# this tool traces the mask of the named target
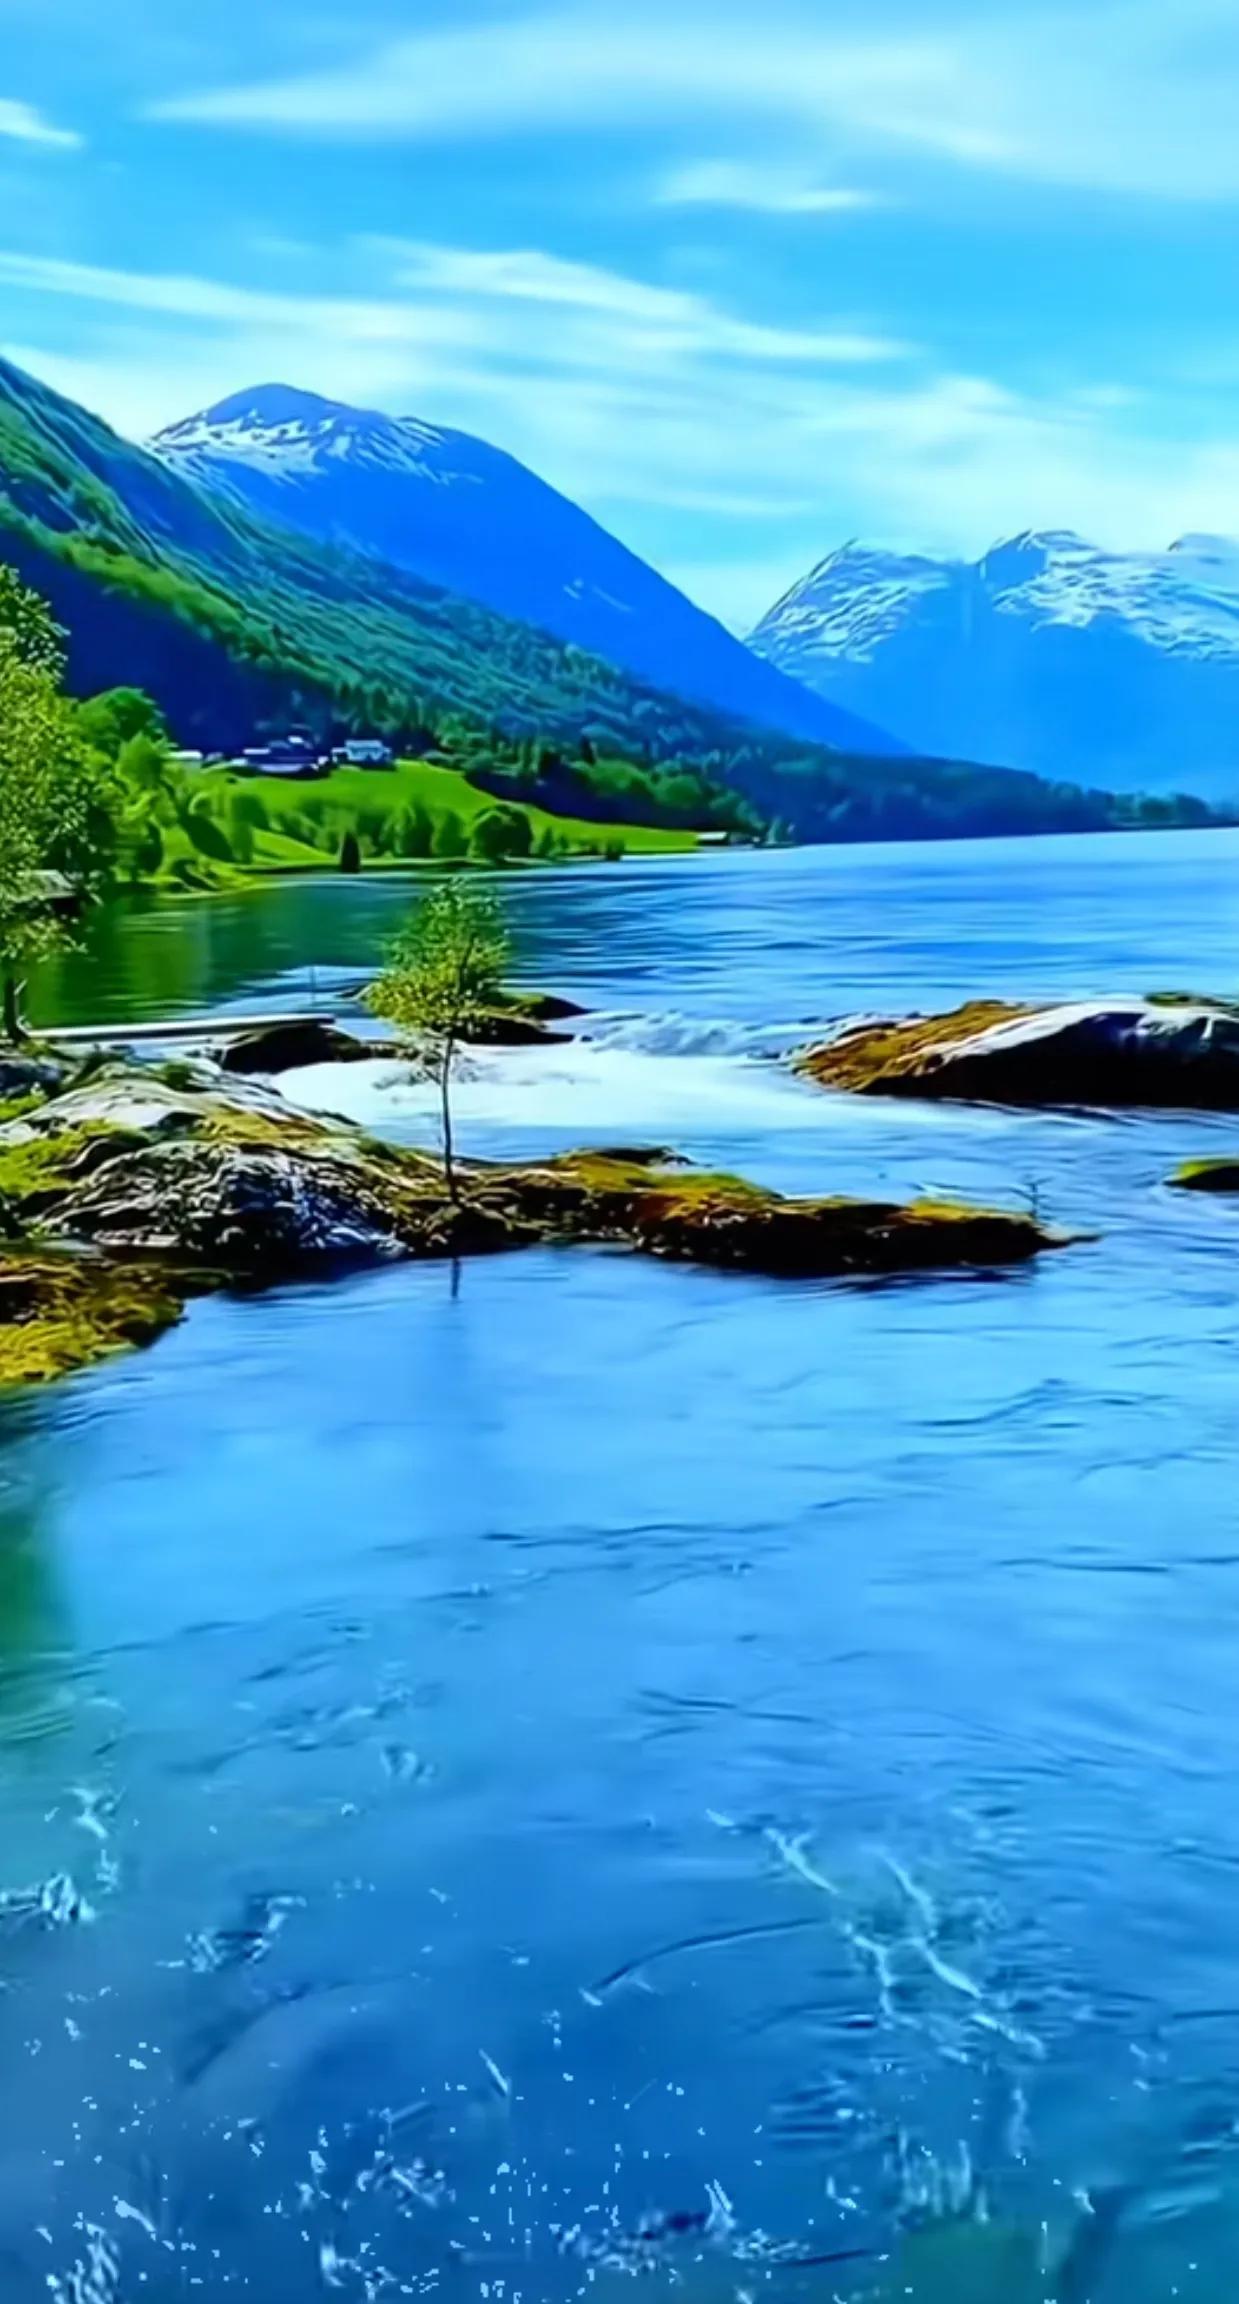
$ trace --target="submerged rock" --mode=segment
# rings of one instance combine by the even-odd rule
[[[1031,1007],[991,1001],[974,1001],[943,1015],[858,1025],[827,1044],[807,1049],[795,1059],[797,1070],[823,1084],[863,1094],[986,1101],[1024,1106],[1078,1105],[1239,1110],[1239,1013],[1223,1003],[1155,999]]]
[[[67,1275],[58,1285],[99,1310],[99,1335],[83,1316],[76,1349],[57,1343],[41,1370],[29,1350],[0,1370],[51,1374],[127,1339],[157,1332],[187,1294],[234,1279],[267,1281],[344,1263],[475,1254],[551,1241],[623,1246],[652,1256],[784,1277],[824,1278],[1017,1265],[1064,1240],[1029,1216],[947,1202],[896,1203],[839,1198],[788,1199],[730,1176],[698,1172],[662,1152],[577,1153],[521,1165],[464,1164],[453,1201],[436,1158],[378,1142],[347,1122],[298,1113],[271,1088],[197,1067],[175,1071],[119,1065],[105,1068],[51,1102],[0,1127],[0,1200],[11,1228],[41,1240],[86,1246],[109,1261],[53,1260],[39,1271]],[[34,1317],[39,1299],[22,1294],[15,1277],[9,1315],[0,1300],[0,1326]]]

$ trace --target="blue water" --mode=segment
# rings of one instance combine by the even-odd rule
[[[445,2295],[528,2304],[646,2281],[714,2296],[1124,2299],[1231,2298],[1239,2252],[1239,1497],[1235,1477],[1237,1212],[1163,1189],[1179,1158],[1236,1142],[1225,1119],[1017,1114],[852,1102],[797,1084],[769,1056],[806,1020],[981,994],[1236,987],[1238,836],[1179,837],[740,856],[531,877],[510,887],[525,973],[598,1011],[581,1046],[478,1056],[457,1092],[469,1150],[649,1136],[796,1188],[960,1191],[1042,1211],[1095,1236],[1029,1271],[878,1286],[784,1286],[577,1250],[404,1270],[201,1305],[152,1352],[0,1408],[0,2005],[0,2256],[5,2304]],[[44,987],[59,1014],[346,998],[409,891],[379,880],[293,886],[103,922],[93,956]],[[1072,2268],[1022,2288],[957,2286],[915,2241],[918,2221],[981,2204]],[[429,1125],[416,1088],[369,1066],[292,1084],[412,1140]]]

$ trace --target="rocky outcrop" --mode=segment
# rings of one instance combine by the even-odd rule
[[[275,1023],[249,1030],[222,1047],[217,1058],[221,1069],[229,1075],[274,1075],[323,1063],[358,1061],[374,1057],[376,1046],[325,1022],[302,1021],[295,1023]]]
[[[997,1002],[973,1001],[945,1015],[857,1025],[825,1045],[808,1048],[795,1059],[798,1071],[822,1084],[872,1095],[977,1100],[1023,1106],[1081,1105],[1112,1108],[1162,1107],[1217,1111],[1239,1110],[1239,1013],[1222,1003],[1182,999],[1137,1000],[1024,1007]]]
[[[78,1323],[82,1359],[166,1325],[180,1299],[231,1280],[265,1281],[384,1258],[461,1256],[554,1241],[618,1245],[657,1257],[786,1277],[827,1278],[1021,1264],[1063,1240],[1028,1216],[949,1203],[786,1198],[729,1176],[701,1173],[665,1154],[637,1149],[572,1154],[529,1165],[467,1164],[453,1201],[435,1158],[380,1143],[345,1122],[299,1114],[268,1085],[234,1079],[201,1064],[159,1068],[110,1065],[0,1130],[0,1198],[10,1234],[22,1235],[18,1263],[35,1245],[57,1275],[48,1313],[61,1325],[63,1290],[77,1288],[91,1304],[113,1303],[110,1318]],[[63,1335],[40,1363],[29,1336],[16,1364],[0,1350],[0,1371],[55,1374],[74,1360]],[[37,1294],[21,1318],[38,1325]]]

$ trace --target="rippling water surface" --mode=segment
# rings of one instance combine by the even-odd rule
[[[798,1085],[771,1059],[808,1021],[982,994],[1236,987],[1238,837],[1177,837],[709,858],[525,878],[510,890],[526,975],[595,1009],[586,1043],[474,1057],[458,1097],[472,1150],[647,1137],[794,1188],[958,1191],[1038,1208],[1097,1237],[1015,1277],[792,1287],[578,1251],[404,1270],[201,1305],[151,1353],[0,1408],[0,2287],[6,2304],[444,2295],[528,2304],[646,2281],[709,2298],[1231,2300],[1239,2270],[1239,1507],[1235,1476],[1239,1215],[1164,1191],[1177,1159],[1236,1141],[1224,1119],[1017,1114],[853,1103]],[[375,877],[118,914],[40,992],[45,1013],[91,1018],[348,998],[409,891]],[[302,1075],[290,1088],[412,1141],[429,1114],[396,1065]]]

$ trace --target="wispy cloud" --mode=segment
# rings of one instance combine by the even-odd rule
[[[407,299],[385,297],[366,299],[270,291],[198,276],[105,267],[0,249],[0,283],[78,302],[183,319],[210,326],[284,328],[296,338],[320,340],[333,332],[352,342],[386,343],[443,342],[458,344],[478,337],[465,316],[435,305],[416,306]]]
[[[642,348],[761,361],[861,365],[905,357],[909,347],[891,338],[858,330],[776,328],[731,315],[705,296],[535,250],[475,251],[416,242],[390,245],[399,257],[397,284],[421,294],[435,294],[487,304],[514,303],[556,308],[626,324],[642,332]]]
[[[887,205],[887,196],[877,191],[816,182],[811,176],[757,163],[712,160],[695,162],[672,170],[657,186],[655,195],[658,205],[730,209],[772,216],[799,217],[843,216]]]
[[[82,139],[76,132],[52,123],[39,111],[27,103],[11,98],[0,97],[0,138],[33,145],[66,149],[81,147]]]
[[[252,381],[281,376],[354,401],[415,413],[483,435],[515,453],[740,625],[753,620],[803,568],[850,533],[973,553],[1006,528],[1074,525],[1121,546],[1163,542],[1182,529],[1239,526],[1239,431],[1222,408],[1209,437],[1182,438],[1169,456],[1159,414],[1099,377],[1070,391],[1031,393],[912,354],[902,363],[839,364],[829,331],[775,330],[689,291],[537,251],[463,250],[423,242],[339,249],[356,277],[379,282],[374,295],[300,295],[196,276],[111,269],[0,250],[0,284],[23,293],[19,328],[9,321],[7,352],[136,435]]]
[[[990,9],[982,18],[959,1],[919,29],[878,0],[863,34],[826,23],[801,0],[778,0],[761,12],[692,0],[672,11],[642,0],[605,16],[579,4],[429,32],[376,46],[341,68],[177,95],[154,107],[159,118],[322,138],[441,140],[467,134],[589,131],[595,125],[755,122],[814,141],[829,167],[839,149],[895,152],[1067,185],[1190,198],[1239,198],[1239,139],[1233,134],[1239,78],[1239,23],[1231,0],[1046,0],[1024,11]]]

